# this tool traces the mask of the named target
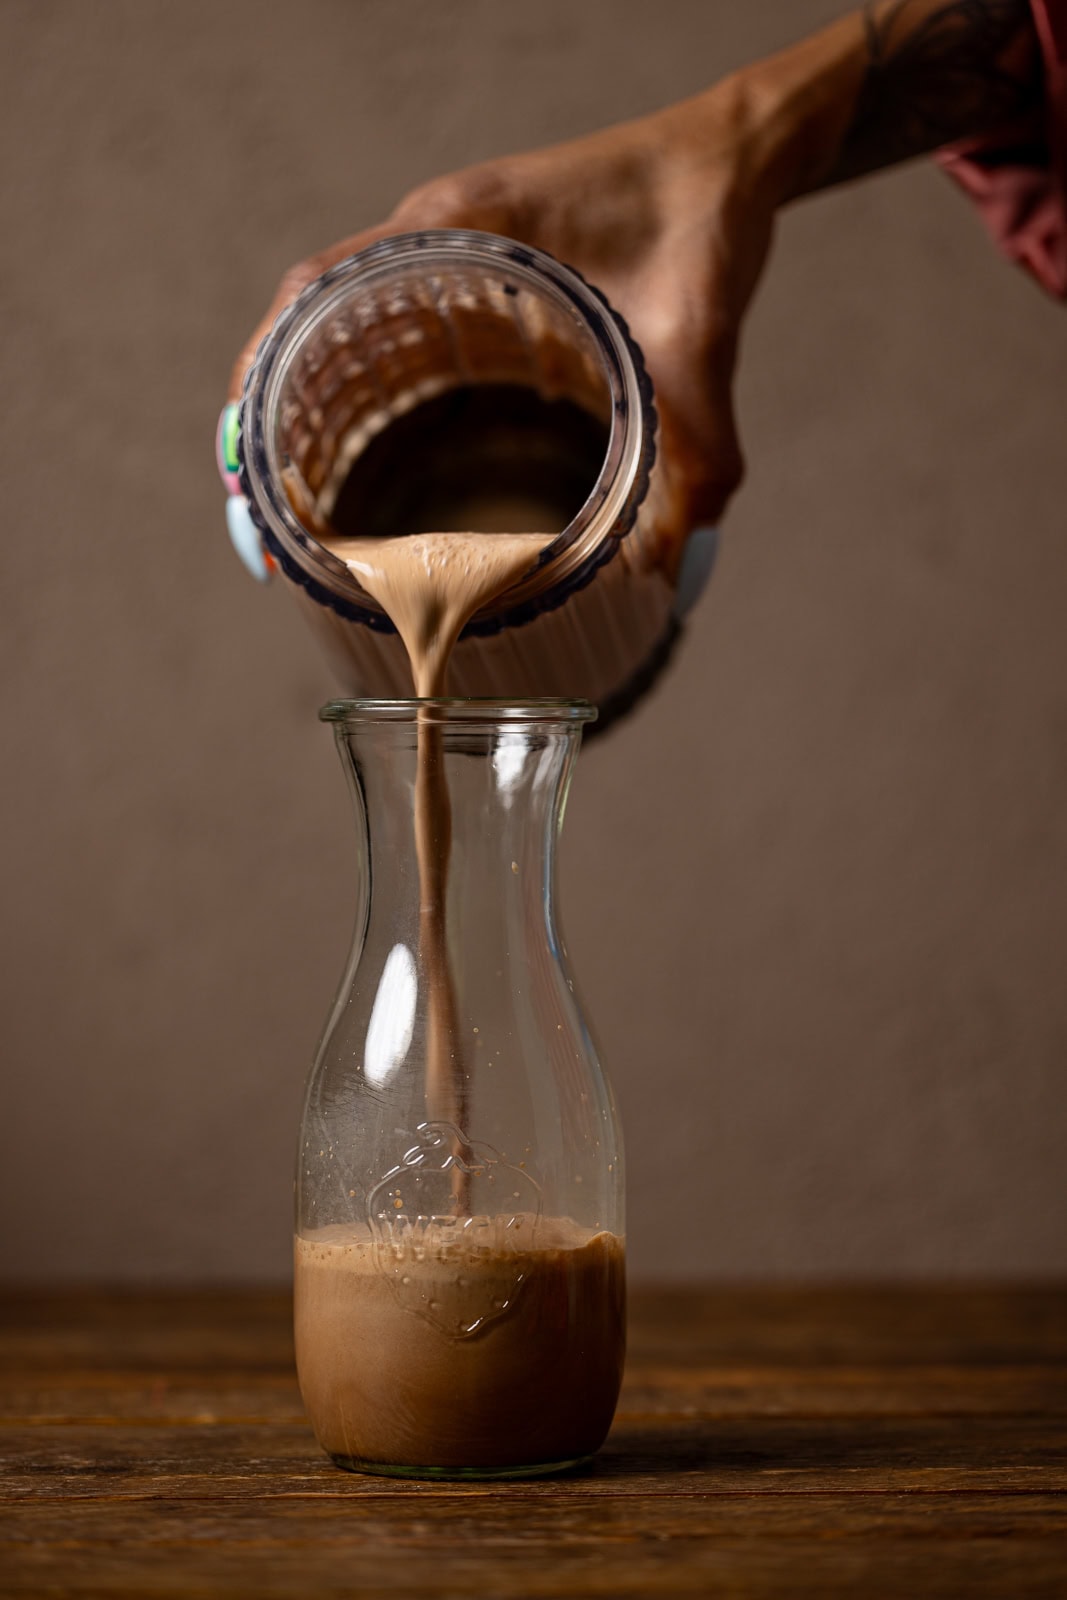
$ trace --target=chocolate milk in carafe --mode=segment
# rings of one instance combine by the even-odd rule
[[[346,540],[455,531],[541,534],[527,570],[471,618],[451,656],[448,691],[458,697],[581,696],[600,707],[601,724],[633,703],[667,659],[714,554],[713,535],[684,539],[683,514],[668,462],[656,449],[656,412],[640,353],[622,322],[578,274],[541,252],[495,236],[458,230],[399,235],[330,268],[281,314],[249,369],[239,410],[220,437],[220,459],[232,491],[228,517],[235,542],[258,576],[280,573],[319,640],[343,694],[402,698],[413,690],[407,652],[388,615],[341,553]]]

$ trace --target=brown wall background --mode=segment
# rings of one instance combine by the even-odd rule
[[[2,916],[4,1275],[23,1278],[265,1279],[287,1272],[291,1157],[302,1079],[347,946],[355,858],[343,779],[315,712],[331,685],[284,594],[257,590],[228,550],[211,440],[230,360],[287,264],[382,215],[406,188],[439,170],[650,109],[827,20],[839,8],[812,0],[542,0],[533,8],[506,0],[6,0],[0,12],[0,123],[5,151],[0,293],[4,311]],[[923,165],[805,205],[783,219],[775,258],[748,328],[739,398],[751,478],[731,517],[724,556],[671,677],[636,718],[580,762],[565,836],[563,898],[572,955],[629,1125],[631,1260],[642,1276],[1042,1274],[1067,1268],[1064,1071],[1067,1054],[1067,429],[1067,316],[997,258],[947,180]]]

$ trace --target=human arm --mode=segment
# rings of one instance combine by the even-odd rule
[[[729,76],[693,99],[567,144],[489,162],[426,184],[403,200],[386,223],[333,246],[287,273],[264,322],[236,364],[235,388],[268,321],[330,264],[390,233],[424,228],[469,227],[505,234],[546,249],[598,284],[627,319],[642,346],[655,384],[665,435],[682,472],[688,524],[717,521],[743,474],[732,392],[742,323],[770,251],[776,212],[793,199],[943,146],[1011,125],[1020,138],[1041,127],[1042,97],[1037,38],[1027,0],[882,0],[779,53]]]

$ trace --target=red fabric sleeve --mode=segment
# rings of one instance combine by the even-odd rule
[[[998,246],[1006,256],[1023,266],[1052,294],[1067,300],[1067,0],[1030,0],[1044,60],[1046,149],[1039,151],[1014,149],[1002,139],[986,137],[939,153],[937,160],[975,203]]]

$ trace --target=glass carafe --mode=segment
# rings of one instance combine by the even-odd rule
[[[295,1257],[295,1318],[299,1382],[317,1438],[339,1466],[416,1476],[498,1477],[557,1471],[592,1456],[607,1434],[618,1395],[624,1348],[623,1171],[615,1106],[576,996],[556,918],[556,842],[588,704],[568,701],[335,701],[320,714],[332,724],[355,804],[362,862],[353,947],[308,1082],[299,1147]]]

